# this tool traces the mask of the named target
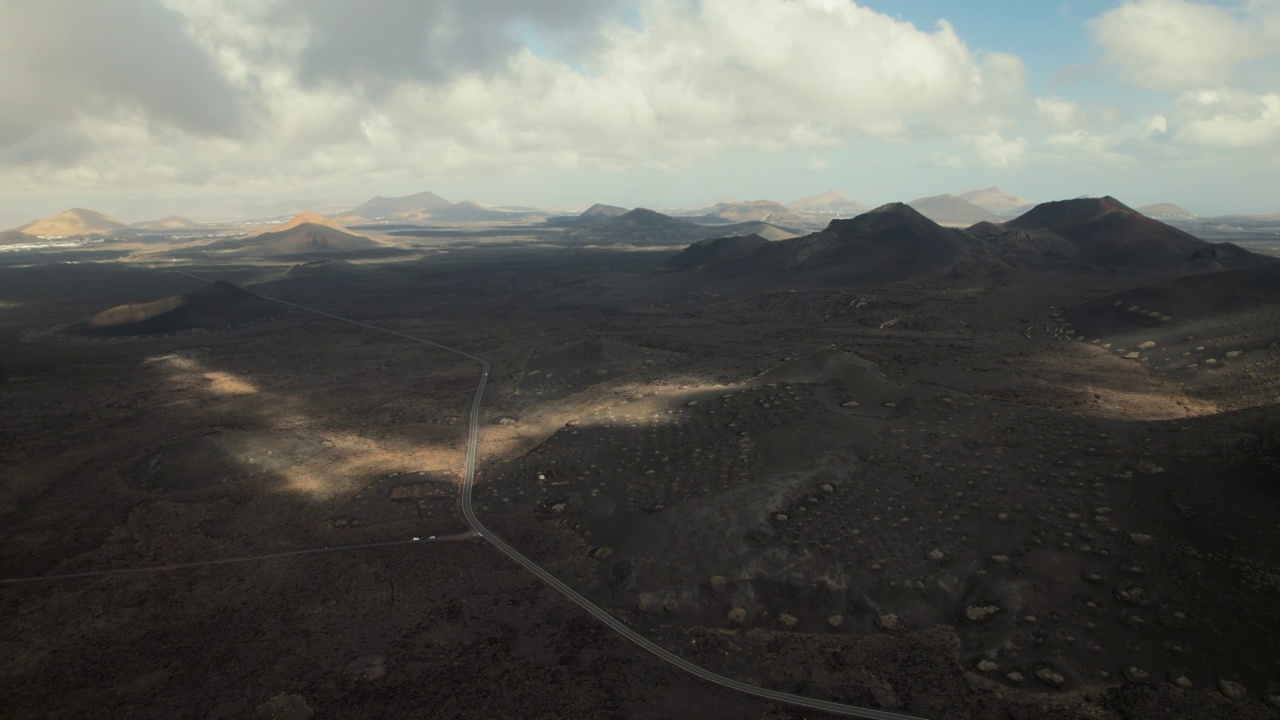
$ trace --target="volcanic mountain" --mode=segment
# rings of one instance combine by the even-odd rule
[[[906,204],[940,225],[968,226],[981,221],[996,222],[1002,219],[998,215],[954,195],[947,194],[916,199]]]
[[[239,250],[245,255],[262,257],[349,252],[377,248],[382,246],[367,237],[351,233],[339,224],[314,213],[303,213],[284,225],[263,228],[243,238],[226,240],[210,245],[210,249],[230,249]]]
[[[357,216],[368,219],[401,219],[417,217],[451,206],[450,202],[431,192],[423,192],[412,195],[392,198],[378,196],[373,198],[345,214]]]
[[[764,222],[785,224],[800,221],[788,207],[776,202],[767,200],[757,200],[748,202],[720,203],[711,208],[700,220],[726,222]]]
[[[891,203],[850,219],[833,220],[824,231],[795,239],[767,242],[758,237],[724,238],[696,243],[669,261],[666,267],[674,269],[704,268],[718,275],[749,275],[776,276],[785,271],[802,271],[811,276],[839,282],[852,282],[893,280],[928,273],[969,274],[1002,267],[983,242],[963,231],[944,228],[903,203]]]
[[[1137,211],[1150,217],[1157,218],[1163,217],[1177,219],[1188,219],[1198,217],[1193,213],[1180,206],[1170,203],[1156,203],[1158,204],[1145,205],[1137,208]]]
[[[132,227],[140,229],[153,229],[157,230],[191,228],[195,227],[199,224],[187,218],[176,215],[171,215],[158,220],[138,222],[133,224]]]
[[[82,208],[74,208],[53,216],[35,221],[16,229],[26,234],[41,237],[66,237],[99,235],[104,236],[128,229],[127,225],[119,220],[95,211]]]
[[[658,212],[643,208],[638,208],[618,216],[594,224],[565,231],[560,238],[576,243],[591,244],[672,245],[681,244],[706,237],[709,229],[687,221],[679,220]]]
[[[1021,216],[1000,226],[1003,230],[1048,231],[1064,239],[1077,249],[1079,260],[1095,265],[1151,269],[1174,268],[1181,265],[1196,264],[1206,268],[1219,266],[1240,267],[1265,262],[1265,259],[1226,243],[1212,244],[1135,211],[1110,196],[1043,203]]]
[[[787,208],[794,212],[806,213],[837,214],[852,217],[872,209],[870,206],[843,193],[834,190],[814,196],[797,200],[788,204]]]
[[[960,193],[959,198],[990,212],[1003,217],[1013,217],[1035,205],[1031,201],[1008,192],[997,186],[983,189]]]
[[[629,211],[626,208],[604,204],[596,203],[576,217],[586,220],[601,220],[624,215]]]
[[[74,334],[93,336],[117,336],[168,333],[197,329],[222,329],[268,318],[281,312],[283,308],[278,304],[255,295],[227,282],[217,281],[196,292],[168,297],[151,302],[118,306],[101,312],[67,329]]]

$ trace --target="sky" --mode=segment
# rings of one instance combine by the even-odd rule
[[[915,0],[171,0],[0,0],[0,228],[79,205],[134,222],[178,212],[203,222],[353,206],[375,195],[396,196],[429,190],[453,200],[574,210],[598,202],[632,207],[691,207],[722,199],[791,201],[835,188],[872,205],[996,185],[1034,201],[1110,194],[1133,206],[1171,201],[1202,215],[1280,211],[1280,0],[1068,0],[1064,2]]]

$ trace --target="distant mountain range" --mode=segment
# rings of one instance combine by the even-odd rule
[[[578,244],[609,245],[625,244],[639,246],[680,245],[705,238],[757,234],[774,240],[795,237],[799,234],[765,222],[751,221],[726,225],[709,226],[671,217],[649,209],[638,208],[619,215],[566,230],[559,238],[563,241]]]
[[[852,217],[867,211],[871,206],[838,191],[833,190],[818,195],[794,201],[788,204],[787,208],[794,212],[847,216]]]
[[[966,229],[945,228],[908,204],[890,203],[848,220],[833,220],[824,231],[797,238],[771,242],[759,237],[717,238],[696,242],[667,262],[668,270],[705,272],[720,277],[740,275],[764,278],[800,275],[843,283],[875,282],[924,275],[970,276],[1026,266],[1046,268],[1095,266],[1149,270],[1185,269],[1192,270],[1245,268],[1275,262],[1272,258],[1256,255],[1228,243],[1209,243],[1146,216],[1109,197],[1042,203],[1013,221],[998,223],[984,220]]]

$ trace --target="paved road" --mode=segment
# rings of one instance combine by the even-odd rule
[[[471,407],[467,453],[461,504],[463,516],[473,530],[500,551],[628,640],[678,668],[709,682],[739,692],[790,705],[808,708],[834,714],[876,720],[924,720],[918,717],[888,711],[859,707],[770,690],[732,679],[707,670],[662,647],[636,632],[506,543],[482,523],[475,512],[472,500],[475,474],[480,410],[491,368],[489,361],[462,350],[402,333],[353,320],[269,296],[259,295],[264,298],[300,310],[371,330],[392,335],[467,358],[480,364],[481,372]],[[211,280],[178,270],[182,274],[207,282]]]

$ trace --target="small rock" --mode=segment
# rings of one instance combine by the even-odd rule
[[[1007,673],[1005,677],[1012,682],[1016,683],[1020,683],[1024,681],[1024,676],[1020,673],[1016,671],[1012,671]]]
[[[878,616],[877,621],[879,626],[887,630],[894,631],[900,631],[904,629],[904,625],[898,616],[891,614],[887,614]]]
[[[850,408],[850,409],[859,407],[859,402],[852,400],[848,400],[841,403],[841,406],[845,408]]]
[[[829,493],[834,491],[834,487],[828,483],[824,483],[818,488],[825,493]]]
[[[982,622],[988,620],[999,612],[1000,608],[994,605],[987,605],[985,606],[968,606],[965,610],[965,615],[967,619],[973,622]]]
[[[1141,668],[1132,666],[1128,668],[1128,675],[1135,681],[1141,681],[1149,678],[1149,673]]]
[[[891,408],[896,408],[896,403],[892,402],[885,402],[881,404],[883,407],[893,409]]]
[[[1247,698],[1247,692],[1244,686],[1239,683],[1233,681],[1222,679],[1218,685],[1220,692],[1229,699],[1237,701]]]
[[[828,618],[828,623],[834,628],[838,627],[842,625],[844,620],[843,616],[839,614],[835,614]]]
[[[999,564],[1008,564],[1010,560],[1009,556],[1003,555],[994,555],[990,557],[992,561]]]
[[[1036,671],[1036,677],[1046,684],[1055,687],[1061,687],[1065,682],[1064,676],[1047,667],[1042,667]]]
[[[928,554],[929,558],[934,561],[940,561],[947,557],[945,553],[938,549],[932,549]]]
[[[1181,675],[1174,679],[1174,684],[1182,688],[1186,689],[1190,689],[1193,685],[1192,681],[1184,675]]]
[[[743,608],[737,607],[730,610],[727,615],[727,619],[731,622],[740,624],[746,621],[747,611]]]
[[[591,552],[591,556],[595,559],[600,560],[604,560],[610,557],[615,552],[610,546],[601,546],[596,548]]]
[[[713,589],[718,591],[723,589],[727,582],[726,577],[717,575],[710,578],[710,584]]]
[[[979,671],[984,672],[995,672],[998,668],[998,664],[988,659],[984,659],[979,661],[976,666]]]
[[[1230,358],[1236,358],[1243,354],[1242,351],[1234,350],[1236,351],[1230,351],[1225,354],[1225,357]]]
[[[788,515],[780,513],[775,516],[777,521],[784,522],[789,520]]]
[[[1130,540],[1135,544],[1145,546],[1153,544],[1154,540],[1153,535],[1138,533],[1130,533]]]
[[[1141,358],[1139,353],[1135,351],[1131,351],[1122,355],[1123,359],[1134,360]]]
[[[797,618],[789,614],[783,613],[779,613],[777,619],[780,624],[787,628],[794,628],[798,622]]]

